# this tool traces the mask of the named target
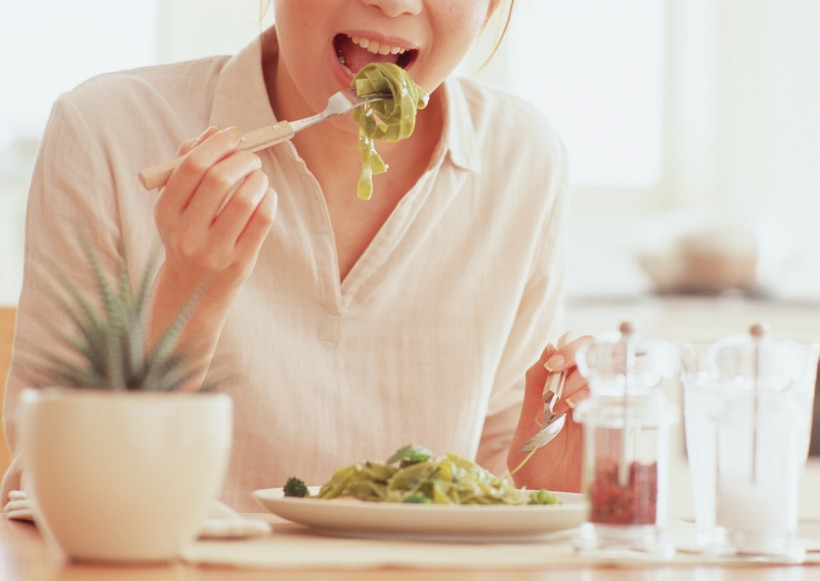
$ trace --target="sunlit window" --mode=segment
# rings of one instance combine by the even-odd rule
[[[53,102],[60,93],[70,89],[82,81],[101,72],[151,64],[157,59],[157,21],[159,0],[141,0],[137,2],[105,2],[97,0],[45,1],[4,2],[0,23],[0,35],[4,47],[17,47],[18,58],[11,58],[15,51],[0,60],[0,76],[6,89],[14,86],[16,90],[0,90],[0,109],[3,113],[3,122],[0,126],[0,146],[18,138],[39,137]]]
[[[660,0],[522,0],[516,3],[516,12],[508,44],[508,81],[511,89],[540,106],[564,138],[572,158],[574,181],[583,185],[634,188],[652,186],[658,179],[662,171],[664,31],[664,2]]]
[[[158,60],[158,9],[160,0],[141,0],[137,2],[108,2],[100,0],[28,0],[24,2],[4,2],[0,22],[0,45],[4,54],[0,61],[0,77],[4,85],[0,93],[0,250],[0,304],[16,304],[22,277],[25,196],[28,189],[36,149],[55,99],[88,78],[103,72],[152,64]]]
[[[0,11],[0,76],[3,84],[0,93],[0,304],[12,304],[17,301],[22,275],[24,211],[36,150],[54,102],[58,96],[89,78],[102,73],[217,54],[233,54],[261,30],[257,0],[140,0],[133,2],[115,2],[104,0],[33,0],[4,2]]]

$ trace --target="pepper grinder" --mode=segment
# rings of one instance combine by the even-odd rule
[[[578,370],[589,382],[590,396],[575,409],[574,418],[584,426],[583,486],[589,505],[587,518],[574,541],[575,550],[600,556],[669,559],[675,554],[674,546],[663,538],[663,527],[666,519],[669,460],[669,428],[678,421],[678,408],[664,395],[663,380],[674,375],[678,368],[677,350],[668,342],[642,340],[629,322],[623,322],[618,332],[601,335],[580,347],[577,357]]]

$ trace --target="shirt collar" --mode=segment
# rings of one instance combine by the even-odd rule
[[[245,132],[276,123],[275,115],[270,104],[262,68],[262,60],[263,51],[278,50],[275,33],[272,27],[259,36],[249,45],[227,61],[221,71],[217,80],[210,119],[210,123],[220,128],[234,126]]]
[[[219,74],[209,123],[219,127],[236,126],[245,132],[277,122],[270,103],[262,68],[263,49],[267,53],[279,51],[275,28],[271,27],[245,48],[227,61]],[[468,171],[477,172],[480,165],[474,126],[469,103],[459,80],[451,77],[441,85],[445,123],[440,145],[453,164]]]
[[[476,173],[480,170],[480,158],[473,119],[470,114],[471,109],[462,87],[462,82],[455,78],[449,78],[442,85],[439,90],[443,91],[444,115],[445,122],[442,143],[445,151],[452,163],[461,168]]]

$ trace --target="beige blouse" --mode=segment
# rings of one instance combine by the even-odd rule
[[[240,510],[259,510],[249,494],[256,489],[282,486],[289,476],[298,475],[311,485],[324,483],[337,467],[362,459],[384,459],[409,442],[474,458],[500,473],[521,404],[525,372],[554,334],[561,301],[563,241],[567,223],[566,166],[561,142],[533,106],[469,80],[452,78],[442,86],[446,102],[446,128],[429,168],[399,204],[345,279],[340,283],[333,233],[322,192],[291,142],[278,145],[261,153],[265,170],[279,196],[278,216],[254,271],[233,307],[219,342],[215,359],[232,380],[221,388],[233,398],[235,411],[233,451],[222,500]],[[262,44],[259,38],[239,54],[109,74],[92,79],[58,98],[43,138],[30,192],[26,229],[26,264],[14,354],[6,397],[5,432],[16,458],[3,483],[3,495],[20,485],[21,463],[15,437],[14,406],[23,383],[21,359],[23,345],[49,342],[38,317],[61,318],[48,302],[48,272],[39,257],[50,256],[90,288],[78,242],[84,230],[112,264],[121,248],[136,276],[160,244],[152,213],[156,192],[144,191],[137,179],[138,170],[173,155],[180,143],[212,124],[250,130],[275,122],[261,72]]]

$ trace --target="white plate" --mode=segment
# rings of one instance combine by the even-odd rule
[[[325,500],[306,498],[284,497],[281,487],[254,491],[253,496],[261,505],[272,513],[290,521],[308,526],[319,532],[341,536],[406,538],[433,540],[505,542],[538,540],[557,532],[579,526],[586,519],[587,503],[582,493],[554,493],[563,501],[562,505],[443,505],[364,502],[352,500]]]

